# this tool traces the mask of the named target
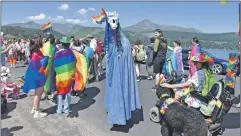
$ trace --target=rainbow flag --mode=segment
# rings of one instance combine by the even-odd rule
[[[229,0],[221,0],[221,4],[226,4],[228,1]]]
[[[71,91],[72,84],[74,80],[76,69],[76,65],[77,61],[75,56],[72,50],[70,49],[64,49],[66,50],[61,50],[55,53],[54,62],[54,67],[56,74],[56,87],[57,93],[62,95],[66,94],[70,91]]]
[[[44,73],[40,72],[41,67],[46,67],[44,66],[48,60],[48,57],[42,56],[44,55],[40,52],[36,52],[38,53],[33,53],[31,60],[29,64],[26,72],[25,75],[23,90],[23,92],[27,94],[31,89],[36,89],[40,87],[43,87],[45,84],[47,77]]]
[[[227,72],[225,80],[225,85],[231,88],[234,88],[235,86],[235,69],[238,62],[237,55],[238,54],[230,53],[229,56],[229,62],[227,68]]]
[[[51,22],[48,23],[42,26],[42,32],[45,33],[53,31],[52,30],[52,26]]]
[[[104,9],[102,9],[102,13],[97,16],[93,16],[91,17],[94,22],[98,24],[102,24],[105,20],[106,18],[106,14]]]
[[[76,67],[75,78],[74,91],[83,91],[85,89],[87,80],[88,73],[87,66],[86,57],[77,51],[73,50],[73,52],[76,58]]]

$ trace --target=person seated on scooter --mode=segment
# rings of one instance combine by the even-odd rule
[[[165,83],[160,85],[163,87],[175,89],[184,89],[184,91],[177,91],[175,94],[175,99],[178,100],[183,96],[187,96],[190,92],[195,90],[196,91],[200,93],[201,95],[205,97],[211,89],[212,87],[216,82],[216,80],[209,66],[208,60],[206,59],[205,54],[197,53],[191,59],[191,61],[193,61],[195,65],[198,70],[187,82],[179,84],[169,84]],[[190,106],[196,108],[200,108],[201,106],[201,112],[206,116],[211,116],[212,113],[215,106],[213,103],[207,105],[203,105],[203,101],[202,103],[199,99],[189,96],[185,99],[185,102]]]

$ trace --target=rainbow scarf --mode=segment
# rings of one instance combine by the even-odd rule
[[[75,77],[76,67],[77,60],[72,50],[70,49],[63,49],[56,52],[54,59],[54,67],[56,74],[56,85],[57,93],[62,95],[63,94],[67,94],[71,89],[74,77]]]
[[[162,105],[160,109],[160,113],[163,114],[165,114],[167,110],[169,105],[173,103],[175,101],[171,98],[169,98],[165,100]]]
[[[232,88],[236,87],[235,86],[235,69],[238,63],[237,54],[233,53],[230,53],[229,56],[229,62],[227,68],[227,72],[225,80],[225,86]]]

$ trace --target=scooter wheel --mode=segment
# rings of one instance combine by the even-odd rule
[[[149,111],[149,115],[151,120],[156,123],[159,123],[161,121],[160,116],[159,109],[156,107],[152,107]]]

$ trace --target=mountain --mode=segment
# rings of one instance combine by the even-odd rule
[[[135,32],[140,32],[151,31],[155,31],[155,29],[161,29],[163,31],[171,31],[186,32],[190,32],[201,33],[201,31],[193,28],[186,28],[178,26],[166,25],[161,25],[154,23],[147,19],[145,19],[141,21],[134,25],[128,27],[122,28],[125,30]]]
[[[32,21],[24,23],[18,23],[8,24],[4,26],[10,26],[14,27],[18,26],[24,28],[30,28],[37,29],[41,29],[42,26],[41,25],[36,23]]]
[[[46,36],[46,35],[42,33],[41,29],[28,28],[24,28],[19,26],[3,26],[1,27],[1,31],[3,31],[6,35],[3,37],[8,38],[19,38],[28,39],[32,37],[33,35],[38,34],[43,35],[41,36]],[[58,32],[54,31],[52,33],[55,37],[60,38],[65,35]]]
[[[229,49],[238,49],[238,33],[222,33],[214,34],[216,33],[210,34],[203,33],[195,28],[186,28],[177,26],[165,25],[159,25],[152,22],[146,19],[132,26],[123,28],[123,32],[126,36],[129,39],[130,43],[134,43],[137,38],[143,39],[142,40],[145,45],[150,43],[149,41],[150,37],[154,36],[154,29],[160,28],[163,32],[168,41],[169,46],[173,46],[173,40],[180,40],[182,43],[182,47],[187,48],[191,48],[191,39],[194,37],[198,37],[203,48]],[[100,27],[85,27],[85,26],[69,24],[53,23],[53,33],[56,37],[60,37],[64,35],[70,36],[72,35],[78,38],[82,38],[90,34],[102,40],[104,39],[104,28]],[[41,31],[41,25],[34,22],[29,22],[25,23],[18,23],[6,25],[2,27],[2,31],[9,37],[31,37],[35,33],[43,34]]]
[[[123,30],[129,31],[132,32],[138,32],[153,31],[158,28],[164,31],[169,31],[186,32],[190,32],[201,33],[201,31],[193,28],[186,28],[178,26],[166,25],[161,25],[154,23],[147,19],[144,19],[136,24],[128,27],[123,28]],[[53,30],[66,35],[71,35],[75,33],[79,33],[77,32],[80,31],[86,27],[83,26],[74,24],[66,23],[67,24],[59,23],[54,23],[52,24]],[[25,28],[30,28],[39,29],[44,25],[38,24],[32,21],[29,22],[23,23],[19,23],[9,24],[6,26],[19,26]],[[95,30],[100,29],[102,28],[97,26]]]

